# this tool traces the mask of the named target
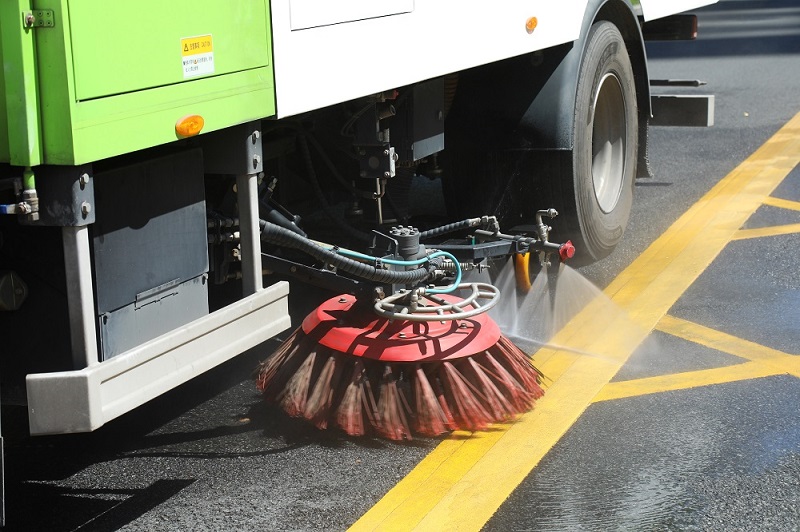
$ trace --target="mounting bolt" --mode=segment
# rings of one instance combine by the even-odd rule
[[[254,144],[256,144],[258,139],[260,138],[260,132],[256,130],[256,131],[253,132],[251,137],[253,145]]]
[[[398,334],[398,338],[406,338],[406,334],[402,332]]]
[[[32,12],[26,12],[24,16],[24,22],[27,28],[33,27],[34,24],[36,19]]]
[[[253,168],[256,169],[257,169],[261,161],[261,156],[259,155],[254,155],[253,158]]]
[[[87,202],[82,202],[81,205],[81,212],[85,218],[87,216],[91,213],[92,209],[91,204]]]
[[[79,178],[79,183],[81,187],[85,187],[88,184],[90,177],[88,173],[83,173]]]
[[[391,177],[391,173],[387,171],[385,172],[384,173],[384,177],[388,178]]]
[[[339,298],[338,302],[341,303],[345,303],[347,302],[347,298],[346,297],[343,297]]]

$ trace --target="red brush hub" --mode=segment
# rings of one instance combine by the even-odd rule
[[[451,360],[476,354],[495,346],[502,334],[496,323],[485,312],[467,319],[426,322],[414,322],[403,320],[390,320],[376,316],[370,306],[356,305],[355,296],[341,295],[330,299],[319,306],[304,319],[302,326],[304,333],[318,338],[319,343],[335,351],[365,358],[390,362],[425,362]],[[449,302],[458,302],[460,298],[448,295],[440,296]]]

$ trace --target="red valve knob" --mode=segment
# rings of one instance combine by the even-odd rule
[[[562,262],[573,257],[575,253],[575,248],[571,241],[568,241],[559,247],[559,256]]]

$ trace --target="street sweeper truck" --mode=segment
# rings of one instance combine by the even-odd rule
[[[714,0],[435,1],[431,0],[117,0],[0,0],[0,315],[2,404],[26,408],[31,435],[88,432],[289,328],[289,282],[315,285],[336,295],[315,309],[259,371],[258,384],[267,398],[321,426],[397,438],[482,426],[528,409],[541,392],[536,371],[485,314],[501,295],[491,284],[467,281],[461,275],[515,255],[535,258],[519,264],[598,260],[611,252],[622,237],[630,213],[634,178],[647,176],[648,127],[660,124],[709,124],[712,99],[651,96],[644,43],[649,39],[693,39],[697,18],[683,13]],[[432,199],[427,181],[441,183],[443,204]],[[521,267],[521,289],[529,273]]]

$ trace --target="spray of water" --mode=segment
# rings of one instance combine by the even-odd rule
[[[499,325],[503,333],[522,349],[531,354],[543,346],[600,358],[607,358],[600,355],[583,351],[570,346],[553,344],[551,340],[556,333],[591,302],[598,306],[605,317],[622,312],[593,284],[577,271],[563,263],[556,268],[543,268],[532,282],[531,290],[524,294],[517,289],[513,261],[508,261],[491,276],[486,272],[471,275],[470,281],[492,282],[501,290],[501,300],[489,313]]]

